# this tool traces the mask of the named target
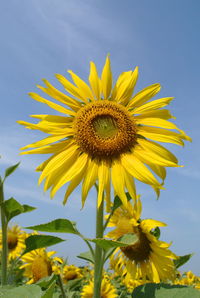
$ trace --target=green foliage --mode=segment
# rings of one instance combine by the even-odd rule
[[[94,259],[91,253],[91,251],[87,251],[87,252],[82,253],[77,256],[78,258],[83,259],[92,263],[94,263]]]
[[[112,209],[112,213],[118,208],[122,205],[122,202],[120,198],[118,197],[120,196],[115,196],[113,205]],[[126,196],[128,201],[130,201],[132,199],[129,193],[127,192],[126,191]]]
[[[123,247],[127,246],[132,245],[138,240],[137,235],[133,234],[128,234],[122,237],[121,237],[120,241],[109,240],[101,238],[91,239],[87,239],[87,240],[95,243],[99,246],[105,250],[107,250],[111,248],[122,247]]]
[[[34,226],[26,227],[28,229],[32,229],[38,231],[49,232],[66,233],[79,234],[79,233],[76,228],[76,223],[66,219],[57,219],[45,224],[42,224]]]
[[[186,254],[188,255],[180,256],[179,257],[176,261],[175,259],[174,262],[176,269],[183,265],[190,260],[190,258],[194,255],[192,254]]]
[[[25,286],[21,286],[9,289],[5,288],[1,288],[0,291],[0,297],[7,298],[25,298],[29,297],[34,298],[41,298],[42,296],[42,291],[40,287],[36,285],[23,285]]]
[[[145,284],[135,288],[132,294],[132,297],[135,298],[180,298],[200,298],[200,292],[197,290],[193,288],[180,285],[173,285],[161,283],[159,284],[152,283],[149,283]]]
[[[152,233],[158,240],[160,237],[160,233],[161,235],[160,229],[161,228],[157,227],[155,229],[151,231],[151,235]]]
[[[20,162],[10,167],[5,170],[4,180],[14,172],[18,167],[20,163]]]
[[[18,201],[13,198],[9,198],[11,199],[6,200],[3,202],[4,210],[7,220],[7,222],[8,222],[14,217],[20,214],[32,211],[36,209],[37,208],[27,205],[21,205]]]
[[[44,248],[57,244],[61,242],[66,241],[58,237],[47,235],[31,235],[25,240],[26,248],[22,255],[36,249],[40,248]]]

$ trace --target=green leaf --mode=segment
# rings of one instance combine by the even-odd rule
[[[138,239],[137,235],[133,234],[126,234],[128,235],[124,235],[120,240],[120,241],[109,240],[101,238],[91,239],[87,239],[87,240],[95,243],[99,246],[105,250],[107,250],[111,248],[118,247],[123,247],[135,244],[138,240]]]
[[[24,209],[23,213],[31,212],[32,211],[37,209],[38,208],[25,204],[22,205]]]
[[[179,257],[176,261],[175,259],[174,262],[176,269],[183,265],[190,260],[190,258],[194,255],[192,254],[186,254],[188,255],[180,256]]]
[[[46,235],[32,235],[25,239],[26,248],[22,255],[36,249],[41,248],[48,247],[57,244],[61,242],[66,241],[58,237]]]
[[[49,288],[52,283],[57,280],[57,275],[53,274],[50,276],[48,276],[43,278],[36,282],[38,283],[35,283],[41,287],[41,288],[45,289]]]
[[[132,297],[143,298],[148,298],[152,297],[159,298],[187,298],[200,298],[200,293],[198,290],[191,287],[188,287],[180,285],[173,285],[161,283],[159,284],[152,283],[149,283],[145,284],[135,288],[132,294]]]
[[[26,227],[26,229],[32,229],[38,231],[49,232],[66,233],[79,234],[79,233],[76,228],[76,223],[66,219],[57,219],[45,224],[41,224],[39,225]]]
[[[10,167],[5,170],[5,174],[4,179],[10,175],[16,170],[20,163],[20,162]]]
[[[81,253],[81,254],[77,256],[78,258],[83,259],[92,263],[94,263],[94,259],[90,251],[86,251],[88,252]]]
[[[34,298],[41,298],[42,296],[42,291],[40,287],[36,285],[25,285],[17,287],[10,289],[0,289],[0,297],[7,298],[25,298],[29,297]]]
[[[20,214],[28,212],[37,209],[33,207],[28,205],[22,205],[17,201],[13,198],[11,198],[9,199],[4,201],[3,205],[4,205],[5,214],[6,214],[7,221],[9,221],[14,217]]]
[[[54,281],[45,292],[42,296],[42,298],[52,298],[53,296],[54,290],[56,285],[56,281],[54,279]]]

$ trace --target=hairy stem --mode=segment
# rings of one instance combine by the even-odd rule
[[[102,279],[103,263],[103,249],[96,244],[95,247],[95,257],[94,276],[94,298],[100,298],[101,296],[101,283]],[[100,204],[99,209],[97,205],[96,212],[96,238],[103,238],[103,221],[104,201],[102,198],[101,206]]]

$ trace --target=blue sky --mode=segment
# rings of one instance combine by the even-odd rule
[[[37,186],[38,173],[34,171],[35,167],[44,160],[44,156],[19,156],[19,148],[43,137],[39,132],[26,130],[17,124],[17,120],[29,121],[29,114],[53,113],[48,107],[29,98],[27,93],[37,91],[36,84],[40,84],[42,78],[48,79],[53,85],[59,86],[53,74],[59,73],[66,75],[69,68],[86,80],[89,72],[89,61],[95,61],[100,71],[109,52],[115,79],[123,71],[128,71],[139,65],[139,79],[136,91],[158,81],[163,87],[158,97],[174,96],[175,100],[170,104],[170,109],[177,118],[175,123],[190,135],[194,141],[182,148],[172,145],[168,146],[177,156],[184,168],[169,169],[165,185],[166,190],[162,191],[159,201],[156,201],[154,193],[142,184],[137,185],[143,201],[143,218],[152,218],[166,222],[169,226],[162,229],[162,239],[172,243],[172,250],[179,255],[195,252],[191,261],[181,270],[193,270],[195,274],[200,274],[200,235],[199,231],[200,219],[199,215],[200,205],[198,184],[200,183],[199,92],[200,40],[199,36],[200,18],[200,4],[198,0],[188,1],[159,0],[127,1],[104,0],[100,1],[59,0],[20,0],[3,1],[1,7],[0,30],[1,41],[0,54],[0,82],[1,98],[0,121],[0,153],[2,157],[0,161],[1,174],[6,167],[21,161],[20,168],[7,181],[5,189],[7,198],[13,196],[23,204],[29,204],[38,208],[35,212],[19,216],[13,221],[23,227],[45,222],[58,218],[66,218],[76,221],[83,234],[90,237],[94,235],[95,223],[95,193],[93,189],[87,200],[85,208],[81,211],[80,189],[76,190],[65,207],[61,204],[64,190],[59,191],[54,200],[50,200],[48,193],[44,194],[42,188]],[[69,241],[55,247],[59,255],[68,256],[70,263],[82,264],[75,256],[86,249],[85,245],[73,235],[63,236]]]

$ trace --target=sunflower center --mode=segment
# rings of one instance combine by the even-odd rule
[[[138,262],[142,262],[143,261],[148,260],[151,250],[150,242],[144,233],[139,229],[138,232],[138,241],[133,245],[132,245],[125,247],[121,247],[121,251],[125,254],[126,257],[132,261]]]
[[[78,112],[76,117],[74,126],[75,134],[75,139],[79,146],[82,151],[89,154],[92,158],[96,157],[102,159],[111,159],[117,157],[121,154],[129,151],[133,147],[136,142],[136,126],[133,118],[126,108],[121,105],[117,103],[106,100],[102,100],[93,102],[81,108]]]
[[[16,235],[13,233],[8,233],[7,239],[8,249],[11,250],[15,249],[16,248],[18,243],[18,239],[17,235]]]
[[[70,272],[66,272],[64,276],[65,281],[73,280],[77,278],[78,276],[78,274],[77,273],[73,271],[68,271]]]
[[[34,282],[36,282],[42,278],[48,276],[50,276],[52,273],[52,269],[51,262],[46,258],[41,256],[37,256],[34,260],[32,264],[32,270],[33,278]]]

